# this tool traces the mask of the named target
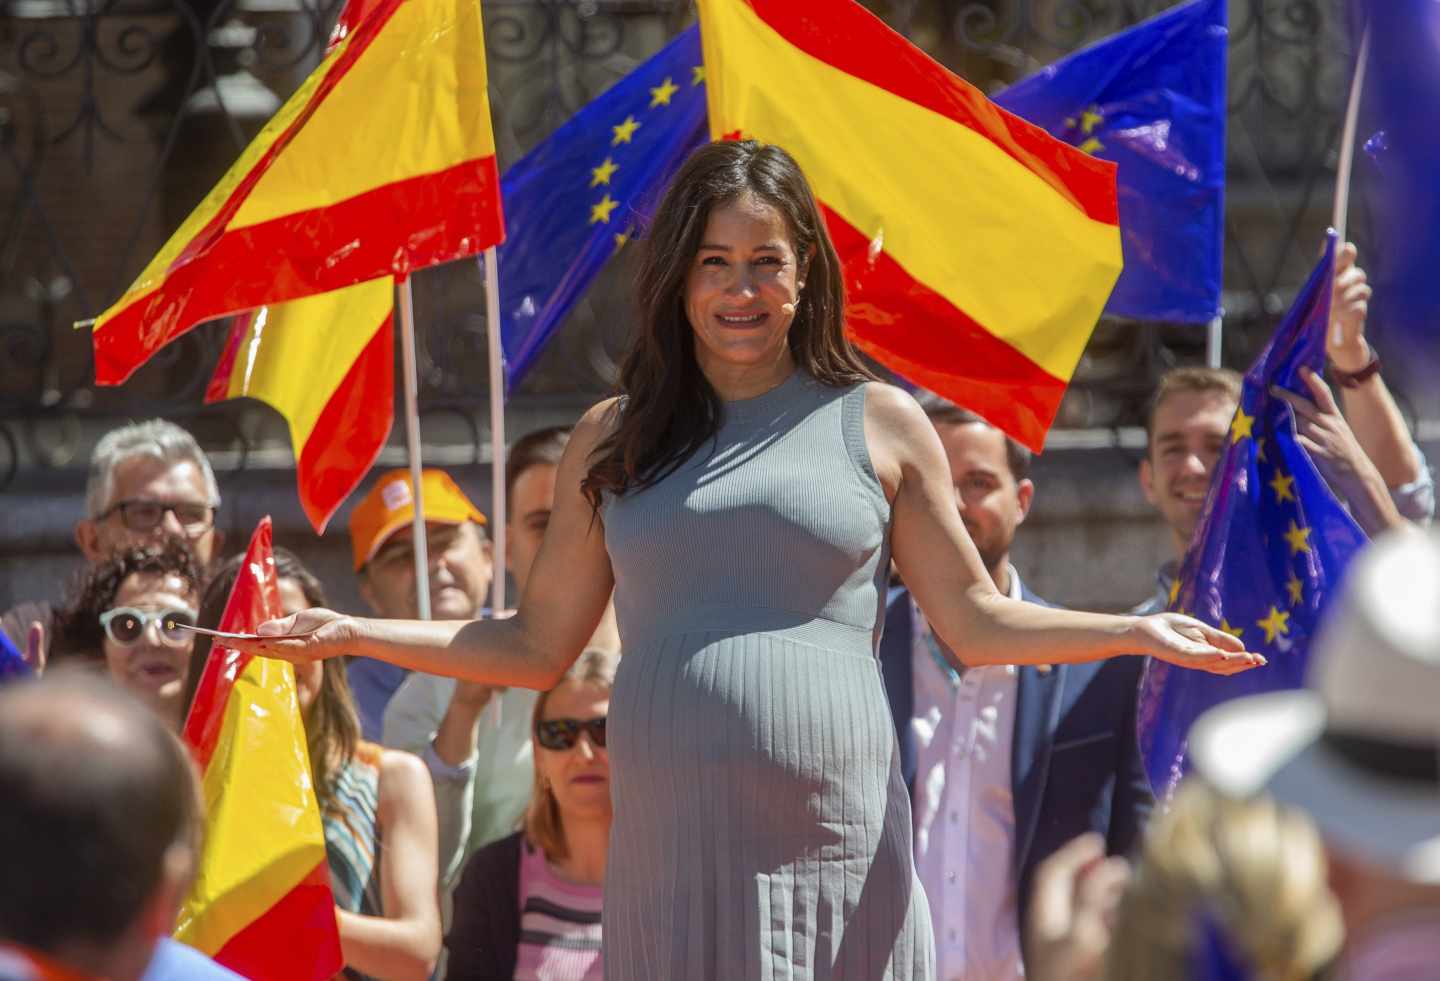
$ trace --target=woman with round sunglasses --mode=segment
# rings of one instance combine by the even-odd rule
[[[184,716],[184,697],[195,634],[182,627],[195,625],[202,579],[193,555],[183,544],[171,543],[159,549],[129,549],[88,568],[75,587],[70,603],[57,613],[52,658],[56,664],[68,659],[81,659],[103,665],[114,680],[153,710],[168,726],[178,732]]]
[[[454,923],[447,937],[448,981],[485,981],[502,978],[524,981],[591,981],[602,977],[601,946],[602,895],[612,814],[606,733],[607,717],[618,656],[602,649],[587,649],[554,688],[540,695],[533,714],[534,781],[521,832],[482,848],[469,861],[454,896]]]
[[[351,979],[428,979],[440,954],[441,928],[438,895],[437,819],[430,773],[417,756],[364,741],[342,658],[296,667],[297,696],[306,733],[313,783],[320,810],[345,970],[341,976]],[[326,604],[322,585],[291,551],[277,547],[274,556],[281,604],[286,614]],[[220,565],[202,597],[200,624],[217,627],[245,557],[238,554]],[[194,690],[213,645],[210,637],[197,638],[190,669]]]

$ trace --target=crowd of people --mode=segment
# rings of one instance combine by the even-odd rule
[[[1440,540],[1419,532],[1435,512],[1434,481],[1385,384],[1364,331],[1369,288],[1349,245],[1337,265],[1329,355],[1340,398],[1316,375],[1294,404],[1300,442],[1376,544],[1361,558],[1314,649],[1308,690],[1232,701],[1204,718],[1191,736],[1196,771],[1173,800],[1156,805],[1143,770],[1135,723],[1143,654],[1226,674],[1260,663],[1214,631],[1164,611],[1239,401],[1234,372],[1184,367],[1162,376],[1150,405],[1139,485],[1170,531],[1176,554],[1131,618],[1065,613],[1033,593],[1010,556],[1037,493],[1030,453],[979,417],[942,400],[869,384],[837,351],[840,288],[832,249],[799,170],[771,149],[739,142],[696,154],[657,212],[640,286],[642,338],[621,376],[628,401],[517,439],[507,455],[507,565],[522,597],[517,614],[484,607],[494,569],[488,518],[443,470],[422,474],[432,624],[419,624],[409,472],[383,473],[349,515],[355,574],[370,619],[326,612],[326,589],[292,552],[275,550],[286,632],[308,629],[312,641],[256,642],[257,652],[293,660],[347,977],[388,979],[795,978],[1087,979],[1436,977],[1440,936]],[[211,644],[183,627],[215,627],[240,568],[216,523],[221,491],[206,455],[185,430],[158,419],[119,428],[96,444],[76,540],[85,564],[62,605],[22,604],[2,624],[42,678],[0,689],[0,978],[233,976],[166,938],[198,860],[204,808],[178,736]]]

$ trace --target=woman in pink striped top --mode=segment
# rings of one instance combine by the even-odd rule
[[[602,888],[611,818],[609,764],[605,746],[606,718],[618,655],[593,649],[583,654],[557,686],[539,697],[534,713],[535,781],[521,832],[481,849],[469,860],[454,898],[454,922],[446,941],[449,952],[447,979],[473,981],[513,978],[517,981],[595,981],[602,978],[601,947]]]

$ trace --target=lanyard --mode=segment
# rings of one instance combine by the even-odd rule
[[[949,682],[953,688],[958,689],[961,684],[962,672],[957,670],[941,649],[938,639],[929,625],[923,625],[926,646],[936,665]]]

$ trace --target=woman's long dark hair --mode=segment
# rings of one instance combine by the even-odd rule
[[[749,195],[778,209],[792,233],[797,259],[811,256],[787,342],[797,367],[822,383],[839,387],[874,378],[844,334],[844,283],[839,260],[810,188],[797,163],[781,147],[750,141],[712,143],[693,152],[668,188],[649,227],[637,280],[638,330],[620,370],[618,389],[626,401],[615,430],[596,447],[581,490],[597,510],[604,493],[622,494],[651,485],[665,477],[718,432],[723,405],[696,361],[693,331],[686,313],[686,283],[712,210]]]

